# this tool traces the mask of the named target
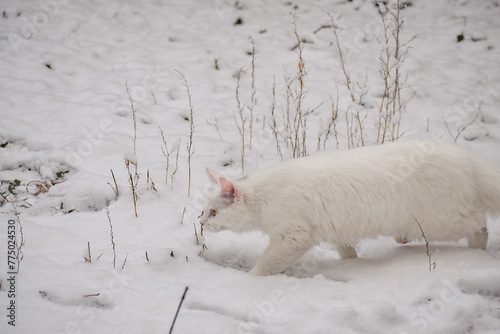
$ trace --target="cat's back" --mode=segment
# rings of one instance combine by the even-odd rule
[[[429,141],[412,141],[369,146],[346,151],[325,151],[310,156],[287,160],[270,167],[260,169],[250,173],[246,179],[249,183],[264,185],[283,186],[287,184],[299,183],[303,186],[307,186],[307,182],[320,181],[332,176],[347,177],[352,176],[369,178],[381,173],[385,173],[390,170],[399,168],[403,165],[419,166],[433,164],[438,168],[440,164],[453,165],[460,164],[463,160],[468,158],[466,153],[455,145],[427,140]]]

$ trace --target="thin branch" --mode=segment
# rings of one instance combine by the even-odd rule
[[[121,270],[124,270],[125,266],[127,262],[128,257],[128,253],[127,253],[125,258],[121,267]]]
[[[87,245],[88,247],[87,251],[88,249],[88,257],[84,257],[85,261],[85,262],[92,263],[92,261],[91,250],[90,243],[89,240]]]
[[[187,194],[189,198],[191,191],[191,173],[192,175],[191,160],[193,153],[194,155],[193,141],[193,137],[195,128],[194,123],[194,107],[192,102],[192,98],[188,82],[183,73],[178,70],[175,71],[180,75],[186,89],[188,97],[189,107],[189,129],[190,127],[189,141],[187,145],[188,155],[188,185]]]
[[[199,245],[200,243],[199,244],[199,239],[196,227],[196,223],[193,223],[195,237],[196,239],[196,244]]]
[[[239,121],[236,117],[237,114],[233,113],[233,117],[240,135],[241,155],[241,163],[242,173],[244,172],[245,162],[245,129],[246,119],[243,114],[244,106],[241,102],[240,95],[240,84],[243,68],[240,68],[237,74],[237,84],[235,93],[237,112],[239,116]]]
[[[211,122],[207,119],[206,121],[208,125],[215,128],[219,137],[221,141],[225,141],[224,140],[220,132],[218,124],[218,120],[216,116],[214,116],[214,120],[215,121]]]
[[[248,107],[250,112],[249,129],[249,149],[251,150],[252,148],[253,134],[253,129],[254,115],[253,110],[256,104],[256,100],[255,73],[255,61],[256,57],[255,56],[256,52],[255,41],[251,36],[250,40],[252,45],[252,51],[251,56],[252,54],[251,69],[251,95],[250,104]]]
[[[276,105],[276,79],[274,75],[273,76],[272,97],[271,111],[272,121],[271,129],[275,139],[277,152],[280,156],[280,157],[283,162],[283,155],[281,150],[280,143],[278,135],[279,133],[277,125],[276,117],[275,113]]]
[[[161,147],[162,153],[166,159],[165,174],[165,182],[166,186],[168,183],[168,179],[170,162],[170,156],[173,152],[173,148],[172,150],[169,150],[168,147],[167,142],[165,138],[164,133],[161,127],[159,127],[161,138],[162,138],[163,146]]]
[[[431,251],[430,253],[429,247],[429,243],[423,230],[422,227],[416,218],[413,215],[413,217],[417,224],[421,232],[423,238],[425,242],[425,249],[428,260],[428,268],[430,272],[436,268],[436,264],[434,260],[433,262],[431,257],[432,253]]]
[[[11,212],[16,218],[16,220],[18,225],[19,239],[16,234],[16,241],[15,239],[16,246],[17,252],[16,250],[17,272],[19,272],[20,265],[24,257],[23,250],[25,243],[23,228],[20,217],[20,213],[14,200],[11,201],[13,208]]]
[[[169,334],[171,334],[173,333],[173,329],[178,316],[180,310],[186,295],[189,288],[189,287],[186,286],[186,287],[180,301],[175,315],[169,331]]]
[[[459,125],[457,129],[457,133],[454,135],[451,130],[447,121],[444,118],[444,122],[448,132],[455,142],[457,142],[461,134],[470,126],[476,122],[477,118],[478,117],[482,107],[482,101],[481,101],[476,112],[474,116],[467,124],[463,125]]]
[[[178,167],[179,154],[180,148],[181,140],[179,137],[176,151],[175,162],[175,166],[174,170],[171,175],[171,190],[173,190],[173,185],[175,180],[176,174],[177,173],[179,168]]]
[[[184,219],[187,207],[184,207],[182,214],[181,221],[181,225],[184,223]]]
[[[349,91],[352,102],[356,103],[357,101],[355,95],[354,87],[351,79],[346,69],[345,61],[339,38],[337,32],[337,28],[334,22],[333,16],[329,13],[326,14],[330,17],[331,23],[331,27],[333,31],[337,48],[339,53],[339,60],[340,66],[344,75],[345,80],[345,84]]]
[[[125,85],[128,96],[132,113],[134,130],[133,143],[133,151],[135,156],[136,154],[136,149],[137,131],[137,120],[136,116],[137,110],[135,107],[133,98],[132,97],[131,92],[128,86],[128,82],[126,80]]]
[[[119,194],[119,190],[116,178],[112,169],[110,169],[114,183],[114,188],[108,181],[108,183],[111,187],[115,193],[115,194],[118,199]]]
[[[139,179],[139,177],[137,173],[137,164],[127,159],[125,161],[125,165],[129,176],[129,180],[130,188],[132,193],[134,209],[135,216],[138,217],[137,204],[137,202],[139,198],[137,192],[137,187]],[[135,176],[135,178],[130,169],[130,164],[132,164],[136,167],[135,170],[136,171]]]
[[[114,241],[114,237],[113,228],[112,222],[109,209],[109,206],[106,206],[106,213],[108,220],[108,221],[110,228],[110,234],[112,247],[113,253],[113,266],[115,269],[116,265],[116,246]]]

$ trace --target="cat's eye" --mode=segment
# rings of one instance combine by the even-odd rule
[[[217,210],[213,209],[210,211],[210,215],[213,217],[215,217],[217,214]]]

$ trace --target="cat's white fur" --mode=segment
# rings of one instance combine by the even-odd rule
[[[391,236],[401,243],[423,237],[418,222],[429,241],[453,241],[466,237],[470,247],[485,249],[488,237],[486,216],[500,214],[500,169],[455,145],[434,142],[429,140],[397,143],[359,148],[343,152],[327,152],[283,162],[269,168],[257,170],[234,182],[208,169],[209,178],[217,185],[208,197],[208,201],[200,221],[204,229],[211,231],[230,230],[237,231],[260,230],[269,235],[270,245],[251,272],[257,275],[270,275],[280,273],[313,246],[321,242],[331,243],[337,247],[342,258],[356,257],[355,244],[360,239],[381,236]]]

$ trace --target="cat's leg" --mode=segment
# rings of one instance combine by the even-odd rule
[[[467,236],[468,244],[469,248],[476,248],[485,250],[487,245],[488,237],[488,229],[486,223],[486,216],[482,213],[476,213],[471,215],[469,219],[474,221],[474,225],[478,227],[475,230],[471,235]]]
[[[468,246],[471,248],[476,248],[485,250],[487,245],[488,237],[488,231],[487,227],[484,227],[476,231],[471,235],[467,237],[468,241]]]
[[[292,263],[303,255],[311,246],[308,242],[302,242],[296,239],[284,239],[275,240],[271,239],[268,247],[255,266],[250,272],[252,275],[265,276],[279,274],[289,267]]]
[[[355,249],[351,246],[347,244],[345,245],[337,245],[336,247],[341,259],[356,258],[357,258],[357,254]]]

